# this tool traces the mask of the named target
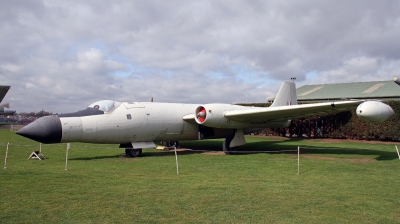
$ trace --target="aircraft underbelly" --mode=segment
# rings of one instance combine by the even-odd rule
[[[165,137],[159,140],[161,141],[169,141],[188,140],[194,140],[198,139],[198,126],[199,125],[186,122],[183,122],[181,131],[180,133],[166,132],[168,133],[164,136]]]
[[[165,110],[163,111],[149,107],[145,107],[146,112],[145,114],[146,118],[143,124],[143,132],[146,133],[145,138],[146,141],[154,141],[161,140],[161,141],[171,135],[174,136],[180,136],[183,132],[183,121],[181,116],[177,113],[170,110]]]

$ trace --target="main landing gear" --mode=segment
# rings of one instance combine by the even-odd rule
[[[238,146],[234,147],[229,147],[231,142],[233,138],[233,135],[232,137],[228,137],[224,140],[223,145],[223,150],[226,155],[231,155],[238,154],[239,147]]]
[[[168,147],[166,148],[171,148],[175,147],[178,148],[179,144],[179,142],[177,141],[170,141],[168,142],[162,142],[163,146]]]
[[[130,148],[126,148],[125,150],[125,154],[130,157],[138,157],[142,155],[142,149],[136,149]]]

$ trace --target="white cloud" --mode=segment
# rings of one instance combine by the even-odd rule
[[[19,71],[20,70],[20,66],[13,64],[9,64],[7,63],[3,65],[2,64],[1,69],[5,71],[3,72],[9,72],[14,73]]]
[[[25,88],[28,89],[32,88],[34,85],[30,83],[25,83]]]

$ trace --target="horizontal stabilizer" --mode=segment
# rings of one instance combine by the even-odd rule
[[[9,86],[0,86],[0,102],[1,102],[11,87]]]

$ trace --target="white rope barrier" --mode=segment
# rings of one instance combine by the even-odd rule
[[[96,144],[84,143],[81,144],[86,144],[91,146],[87,146],[83,145],[78,147],[83,148],[106,149],[115,149],[115,146],[119,146],[116,144],[113,146],[101,147],[103,146],[96,146]],[[23,144],[13,143],[9,143],[10,146],[27,147],[37,147],[37,144]],[[60,144],[43,144],[45,145],[53,147],[64,147],[64,144],[62,143],[58,143]],[[0,146],[7,146],[7,143],[0,143]],[[106,145],[108,144],[103,144]]]

